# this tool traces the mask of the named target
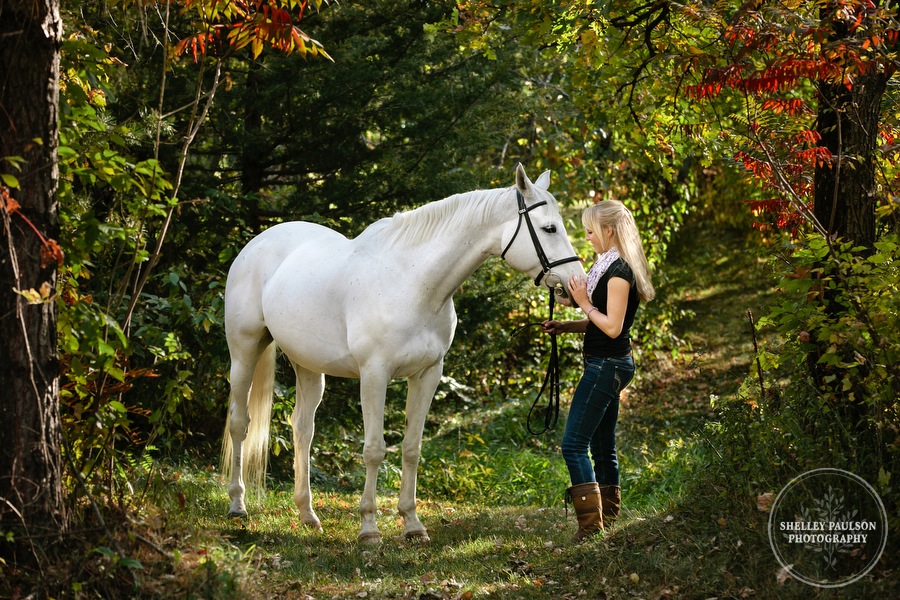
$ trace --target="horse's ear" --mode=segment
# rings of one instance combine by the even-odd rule
[[[516,171],[516,185],[518,189],[523,195],[527,193],[529,189],[532,185],[531,181],[529,180],[521,163],[518,163]]]
[[[534,185],[538,188],[546,191],[549,189],[551,173],[549,170],[545,170],[540,176],[537,180]]]

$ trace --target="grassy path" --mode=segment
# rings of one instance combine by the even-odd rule
[[[649,477],[647,471],[660,468],[659,461],[673,458],[686,441],[703,434],[705,425],[716,416],[709,402],[712,396],[725,397],[735,394],[749,372],[754,347],[747,310],[758,320],[775,294],[773,276],[749,239],[742,232],[689,229],[681,233],[682,242],[671,255],[661,288],[686,314],[674,333],[684,341],[676,352],[644,357],[638,367],[641,371],[640,381],[624,399],[620,419],[620,451],[625,462],[625,477],[640,482],[641,497],[635,498],[639,505],[659,502],[651,484],[679,485],[684,482],[671,474]]]
[[[735,393],[749,371],[753,348],[747,310],[758,319],[774,294],[772,276],[749,242],[737,233],[714,235],[697,231],[682,234],[694,242],[675,253],[667,274],[666,291],[689,316],[679,324],[677,333],[685,342],[678,357],[662,355],[648,358],[641,366],[645,373],[642,385],[630,396],[633,400],[629,418],[623,420],[623,435],[631,435],[629,421],[642,432],[669,438],[689,435],[697,431],[706,419],[713,416],[709,404],[710,395],[726,396]]]

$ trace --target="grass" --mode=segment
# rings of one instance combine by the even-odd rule
[[[620,412],[619,447],[623,481],[623,513],[605,535],[578,546],[568,543],[576,524],[561,502],[567,478],[558,447],[561,431],[538,440],[526,434],[524,420],[530,402],[513,400],[431,420],[427,428],[419,486],[419,514],[432,539],[428,544],[401,541],[397,502],[399,452],[390,452],[380,480],[378,521],[385,539],[377,546],[356,544],[361,468],[346,467],[350,444],[323,450],[318,457],[341,456],[342,476],[329,479],[324,473],[314,487],[314,504],[324,527],[320,533],[300,526],[284,466],[264,494],[248,498],[249,518],[228,520],[225,485],[213,468],[157,468],[145,483],[147,503],[139,503],[141,518],[115,528],[126,562],[107,551],[73,558],[69,570],[80,573],[60,596],[82,597],[79,587],[103,597],[292,598],[516,599],[521,598],[586,599],[833,598],[899,597],[895,558],[887,552],[876,569],[860,582],[837,590],[820,590],[789,579],[783,581],[767,537],[767,514],[756,509],[754,481],[735,486],[717,475],[716,441],[706,425],[715,419],[709,397],[733,395],[749,371],[752,343],[746,309],[759,316],[774,295],[772,278],[759,258],[746,253],[745,239],[731,235],[706,236],[692,232],[693,245],[676,258],[666,285],[691,316],[676,333],[686,342],[681,352],[642,356],[640,379],[624,398]],[[327,446],[327,424],[319,425],[318,444]]]
[[[356,545],[358,494],[351,491],[318,493],[316,504],[325,531],[317,532],[299,527],[288,490],[271,490],[258,502],[251,504],[252,515],[247,520],[227,520],[222,517],[226,504],[221,483],[215,475],[183,476],[159,496],[171,519],[199,532],[217,531],[216,557],[199,537],[195,545],[182,545],[182,557],[208,553],[220,573],[234,568],[234,582],[228,580],[209,597],[229,597],[234,587],[238,597],[463,599],[472,598],[809,598],[814,590],[793,581],[777,583],[778,568],[765,536],[766,515],[753,509],[749,499],[714,485],[701,490],[686,485],[685,494],[659,497],[626,508],[619,523],[603,537],[578,546],[567,543],[575,524],[561,507],[515,506],[483,506],[473,502],[420,501],[420,515],[429,528],[431,543],[423,544],[399,540],[402,527],[396,516],[396,496],[388,493],[379,496],[379,521],[385,539],[379,546]],[[816,594],[828,598],[865,598],[892,588],[883,571],[876,577],[842,590]],[[699,448],[688,445],[680,450],[684,461]],[[179,493],[188,496],[187,508],[180,508]],[[208,580],[195,578],[208,587]]]

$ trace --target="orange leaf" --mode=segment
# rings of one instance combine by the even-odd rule
[[[190,41],[190,38],[186,38],[179,41],[175,46],[173,51],[174,55],[179,56],[185,52],[187,46]]]
[[[19,203],[14,199],[10,197],[6,196],[5,199],[5,205],[7,213],[11,215],[19,211],[21,207]]]
[[[60,246],[56,240],[48,239],[41,248],[41,267],[45,268],[51,263],[56,262],[57,266],[62,266],[64,259],[64,254]]]

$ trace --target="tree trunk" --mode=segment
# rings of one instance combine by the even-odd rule
[[[62,24],[59,12],[59,0],[0,0],[0,173],[15,175],[19,182],[19,189],[4,190],[0,202],[0,531],[23,532],[16,535],[16,542],[28,541],[32,535],[60,532],[65,528],[65,517],[60,444],[59,389],[55,296],[57,280],[57,264],[53,246],[59,234],[58,209],[55,196],[57,181],[59,59]],[[38,295],[30,301],[14,290],[35,291]],[[22,157],[20,170],[3,157]]]
[[[877,204],[876,157],[882,101],[890,77],[881,69],[873,68],[870,72],[848,71],[849,79],[845,82],[818,82],[817,130],[821,137],[820,146],[827,148],[834,158],[829,163],[817,166],[814,177],[814,215],[830,236],[863,248],[865,253],[873,249],[876,238],[875,208]],[[822,394],[849,428],[864,434],[869,431],[869,393],[862,385],[867,364],[860,366],[856,375],[849,379],[856,382],[847,390],[842,374],[848,372],[819,362],[830,341],[819,341],[816,348],[807,355],[807,365]],[[830,28],[829,46],[842,44],[868,30],[864,26],[853,32],[839,12],[837,4],[829,2],[821,8],[822,23]],[[849,292],[843,289],[829,289],[826,285],[819,301],[826,315],[836,321],[851,310],[838,299]],[[823,261],[824,274],[836,274],[838,281],[844,281],[843,268],[832,261]],[[849,342],[839,348],[843,360],[852,364],[857,349]]]
[[[875,240],[876,176],[876,151],[882,100],[889,77],[882,68],[874,68],[868,73],[850,70],[851,79],[845,82],[819,82],[817,131],[821,136],[820,145],[828,149],[835,158],[831,163],[817,166],[814,178],[814,214],[829,234],[871,249]],[[821,7],[822,23],[831,29],[828,46],[843,43],[868,30],[865,26],[856,31],[851,30],[835,2],[829,2]]]
[[[827,148],[835,158],[834,163],[817,167],[815,174],[814,213],[829,233],[870,248],[875,240],[876,177],[874,153],[876,149],[881,103],[888,79],[883,73],[858,77],[850,89],[841,84],[819,84],[818,132],[822,135],[821,145]]]
[[[244,107],[243,130],[244,134],[241,152],[241,198],[251,230],[258,233],[261,229],[261,217],[260,194],[263,187],[267,157],[261,151],[260,138],[263,124],[261,103],[262,83],[259,73],[260,65],[256,60],[249,62],[246,84],[247,93]]]

